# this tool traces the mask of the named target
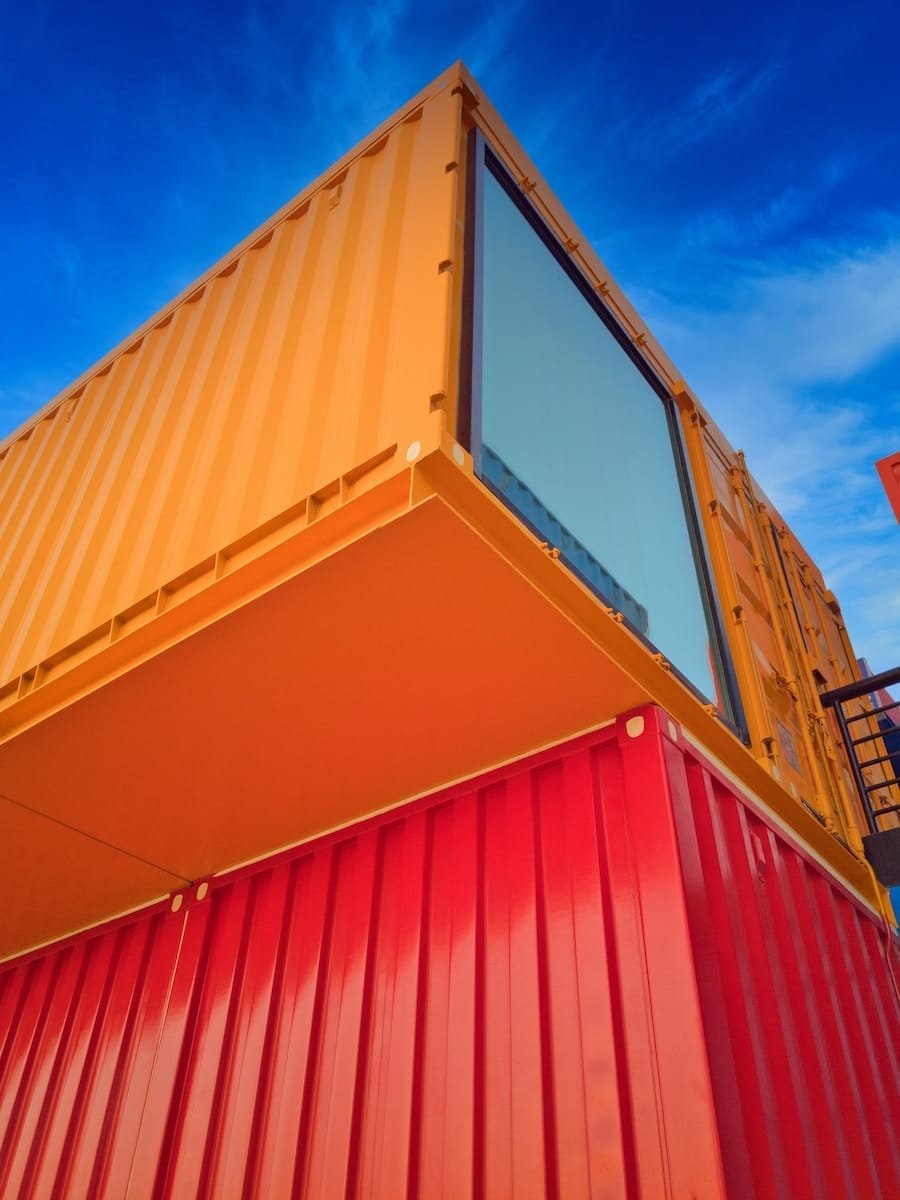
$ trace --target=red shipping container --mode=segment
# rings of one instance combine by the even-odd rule
[[[0,1191],[3,1197],[396,1197],[784,1197],[874,1198],[900,1195],[900,1170],[888,1123],[897,1103],[896,1016],[889,930],[699,754],[664,713],[650,707],[588,735],[197,887],[162,904],[8,963],[0,971]]]
[[[888,456],[877,461],[875,465],[896,519],[900,523],[900,450],[896,453]]]

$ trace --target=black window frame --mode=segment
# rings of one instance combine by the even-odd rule
[[[489,171],[656,394],[665,411],[676,472],[710,643],[713,670],[726,708],[715,707],[722,721],[746,743],[750,741],[736,673],[723,625],[722,612],[690,468],[686,446],[674,396],[615,319],[586,275],[550,228],[522,187],[517,183],[476,126],[468,134],[464,257],[463,308],[460,347],[459,402],[456,439],[471,453],[476,475],[537,537],[547,536],[484,476],[482,434],[482,373],[484,222],[483,196],[485,171]],[[715,698],[707,696],[671,662],[670,671],[704,704],[715,703]],[[565,565],[605,604],[613,601],[568,561]],[[651,652],[667,655],[625,616],[624,623]]]

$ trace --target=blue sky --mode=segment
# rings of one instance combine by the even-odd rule
[[[900,448],[900,12],[890,3],[711,5],[512,3],[496,9],[474,4],[229,2],[93,6],[34,1],[0,9],[0,262],[0,435],[15,427],[457,57],[466,61],[577,222],[609,266],[815,558],[842,602],[855,645],[878,670],[900,663],[900,536],[871,463]]]

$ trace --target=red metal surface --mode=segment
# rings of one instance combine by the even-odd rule
[[[900,1098],[896,977],[896,946],[872,916],[748,805],[697,757],[667,746],[668,771],[681,848],[689,915],[730,1197],[892,1197],[900,1195],[900,1152],[891,1131]]]
[[[896,1195],[896,1163],[884,1128],[896,1088],[883,934],[875,921],[727,788],[657,710],[212,882],[206,898],[190,892],[178,913],[159,907],[8,964],[0,974],[0,1191],[4,1197],[554,1196],[559,1197],[887,1197]]]
[[[900,451],[878,461],[875,465],[896,519],[900,523]]]

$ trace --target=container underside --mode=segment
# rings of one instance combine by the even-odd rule
[[[4,965],[0,972],[0,1194],[82,1198],[281,1196],[588,1197],[702,1196],[706,1200],[885,1200],[898,1194],[898,1155],[888,1122],[898,1064],[890,934],[703,757],[668,714],[648,705],[595,731],[177,894],[176,898]]]
[[[0,753],[0,788],[6,828],[1,876],[4,956],[95,921],[234,864],[293,843],[607,719],[645,699],[637,685],[436,498],[10,739]]]
[[[865,868],[807,816],[693,695],[467,473],[439,449],[357,501],[264,552],[240,573],[197,590],[184,604],[31,692],[3,715],[21,722],[0,746],[0,804],[7,833],[0,850],[0,956],[6,957],[120,913],[195,881],[597,726],[646,702],[662,704],[784,818],[861,893],[875,897]],[[179,620],[180,636],[165,622]]]

